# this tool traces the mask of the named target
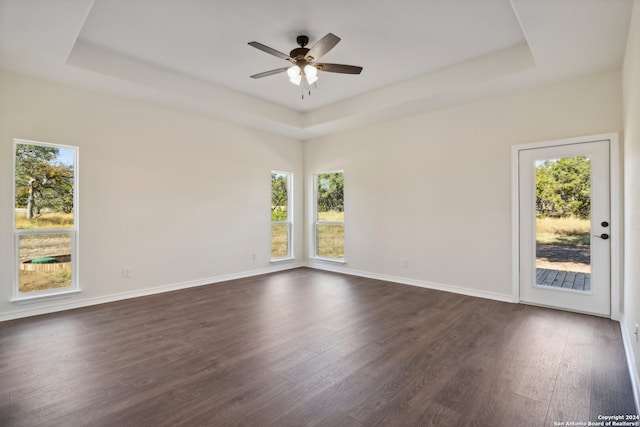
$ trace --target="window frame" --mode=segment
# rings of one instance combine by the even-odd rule
[[[345,232],[345,221],[321,221],[319,220],[318,199],[318,180],[320,175],[333,174],[341,173],[344,181],[344,170],[340,169],[338,170],[334,170],[315,172],[312,179],[313,185],[313,232],[313,255],[311,258],[324,261],[328,261],[342,264],[346,264]],[[343,249],[343,256],[339,258],[335,258],[324,256],[319,254],[319,248],[318,229],[320,225],[342,226],[343,230],[343,239],[342,243]],[[346,213],[346,205],[343,193],[343,203],[344,207],[343,212]]]
[[[14,251],[12,291],[11,302],[28,302],[32,300],[38,300],[57,297],[80,292],[78,253],[79,215],[79,147],[69,145],[46,142],[17,139],[13,139],[13,190],[12,194],[13,202],[12,223],[14,238]],[[16,229],[16,170],[17,162],[16,153],[19,145],[33,145],[45,147],[51,147],[73,151],[73,227],[65,228]],[[29,292],[21,292],[19,287],[20,275],[20,236],[40,235],[44,234],[66,234],[70,236],[71,244],[71,284],[66,287],[41,290]]]
[[[286,225],[287,235],[287,254],[280,257],[271,257],[269,262],[280,262],[294,259],[293,240],[293,226],[294,222],[293,201],[293,172],[272,170],[270,176],[271,178],[274,174],[281,175],[285,175],[287,184],[287,219],[284,221],[272,221],[270,226],[273,234],[273,225]],[[273,240],[271,240],[271,248],[273,251]],[[274,191],[272,187],[270,191]],[[272,178],[271,179],[271,183],[273,183]]]

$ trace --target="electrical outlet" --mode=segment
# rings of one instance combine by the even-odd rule
[[[259,253],[255,252],[253,254],[253,260],[254,262],[258,261],[258,254]]]
[[[636,340],[636,342],[639,342],[639,324],[636,323],[635,325],[635,329],[634,333]]]
[[[407,258],[402,258],[401,263],[402,263],[402,267],[404,268],[408,268],[409,266],[409,262]]]
[[[123,267],[122,272],[122,277],[125,278],[131,278],[132,276],[132,267]]]

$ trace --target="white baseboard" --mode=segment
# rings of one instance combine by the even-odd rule
[[[632,349],[633,347],[635,338],[629,335],[627,331],[631,330],[626,323],[625,317],[623,316],[620,323],[622,338],[629,372],[632,386],[634,401],[636,409],[636,413],[640,414],[640,376],[638,372],[635,355]]]
[[[162,285],[155,287],[93,298],[67,298],[40,302],[31,304],[18,311],[7,313],[0,313],[0,322],[10,320],[96,305],[122,300],[212,284],[237,279],[302,267],[306,267],[361,277],[369,278],[453,293],[510,303],[514,302],[512,295],[489,292],[407,278],[350,269],[331,262],[312,261],[308,262],[303,262],[275,264],[267,268],[232,274],[201,279],[193,281]]]
[[[482,291],[466,288],[429,282],[407,278],[361,271],[345,268],[331,262],[309,262],[306,267],[322,270],[336,272],[344,274],[381,280],[396,283],[414,286],[459,294],[504,302],[514,303],[512,294],[504,294]]]
[[[92,298],[77,298],[69,297],[43,301],[22,305],[19,311],[4,313],[0,313],[0,322],[79,308],[145,296],[178,290],[218,283],[286,270],[304,267],[305,263],[281,263],[266,268],[253,270],[244,272],[212,277],[191,281],[172,284],[167,284],[155,287]],[[81,293],[72,295],[81,297]]]

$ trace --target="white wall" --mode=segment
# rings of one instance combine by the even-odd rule
[[[269,269],[269,170],[292,170],[295,174],[296,218],[303,218],[303,189],[310,192],[311,175],[318,171],[344,169],[346,189],[346,260],[341,271],[365,274],[511,300],[511,146],[519,143],[620,131],[622,127],[621,73],[609,72],[389,122],[302,143],[298,141],[118,97],[71,88],[2,71],[0,78],[0,200],[12,200],[12,139],[19,138],[80,146],[80,257],[82,294],[74,296],[70,303],[89,302],[178,284],[198,283]],[[0,204],[0,319],[55,306],[59,301],[23,306],[8,302],[11,292],[13,247],[10,203]],[[311,238],[303,242],[302,221],[297,222],[295,247],[298,261],[310,255]],[[133,266],[132,279],[121,279],[122,266]],[[309,260],[310,265],[333,269],[335,265]],[[408,258],[409,268],[402,268],[401,258]],[[252,252],[259,252],[259,262],[252,261]],[[308,217],[305,232],[311,233]]]
[[[345,183],[345,255],[347,264],[343,267],[312,260],[313,265],[344,271],[360,272],[420,285],[441,285],[452,290],[471,290],[471,293],[511,300],[511,146],[515,144],[620,131],[622,124],[620,72],[609,72],[483,101],[376,125],[335,136],[325,137],[307,142],[304,150],[306,177],[323,170],[344,169]],[[401,258],[408,258],[409,268],[402,268]]]
[[[300,141],[113,96],[71,88],[7,72],[0,72],[0,240],[0,320],[65,304],[82,304],[164,286],[194,283],[270,269],[270,170],[294,171],[296,216],[300,220],[296,228],[296,257],[303,260],[302,211],[302,147]],[[80,251],[80,281],[83,292],[67,300],[21,305],[10,303],[13,253],[12,220],[12,151],[14,138],[79,146],[80,157]],[[122,266],[133,267],[133,277],[127,280],[121,277]],[[258,262],[253,261],[253,252],[258,252]]]
[[[627,346],[627,356],[635,367],[632,377],[637,407],[639,405],[638,392],[638,374],[640,370],[640,345],[637,338],[634,334],[634,328],[636,323],[640,324],[640,0],[635,0],[623,69],[624,129],[624,166],[625,206],[624,289],[624,311],[622,324]]]

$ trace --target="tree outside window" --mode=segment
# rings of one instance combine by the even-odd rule
[[[284,259],[292,257],[292,228],[293,218],[291,206],[291,190],[292,174],[288,172],[271,172],[271,234],[272,238],[271,251],[271,256],[272,260]]]
[[[14,228],[17,258],[16,273],[15,298],[54,293],[76,289],[78,284],[75,275],[75,252],[77,233],[76,197],[77,177],[77,148],[58,145],[25,141],[15,141],[15,201],[15,221]]]
[[[344,177],[343,172],[329,172],[315,175],[315,202],[316,206],[315,219],[315,243],[316,257],[340,260],[344,259]]]

